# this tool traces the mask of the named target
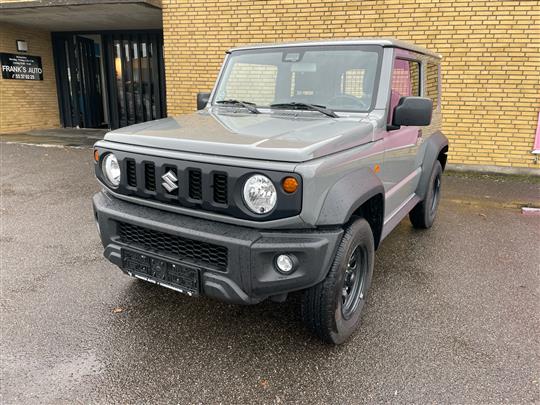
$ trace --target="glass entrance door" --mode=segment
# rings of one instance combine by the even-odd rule
[[[77,35],[54,34],[54,49],[58,95],[60,107],[60,114],[63,126],[67,127],[98,128],[104,126],[103,101],[101,91],[102,76],[101,78],[99,45],[92,39]]]
[[[155,31],[83,33],[54,33],[53,37],[57,84],[61,120],[64,127],[98,128],[107,126],[112,129],[161,118],[166,117],[165,83],[163,57],[163,38],[162,31]]]
[[[108,75],[108,86],[110,110],[110,127],[116,128],[165,117],[166,113],[164,68],[163,59],[163,41],[161,32],[138,32],[136,33],[108,33],[103,35],[103,41],[106,51],[106,63]]]

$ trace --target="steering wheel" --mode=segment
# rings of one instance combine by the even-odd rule
[[[367,110],[370,106],[362,99],[351,95],[343,94],[334,97],[327,101],[330,108],[333,105],[349,105],[360,106],[363,110]]]

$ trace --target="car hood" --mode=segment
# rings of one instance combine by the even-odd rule
[[[109,132],[104,139],[109,141],[140,146],[174,150],[196,153],[287,162],[303,162],[354,147],[372,141],[373,126],[367,119],[357,118],[334,118],[308,113],[293,114],[281,112],[256,114],[239,112],[235,113],[218,113],[202,111],[191,114],[157,120],[134,125]]]

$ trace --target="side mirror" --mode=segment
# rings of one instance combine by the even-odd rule
[[[402,97],[398,103],[394,110],[392,124],[392,129],[396,129],[402,126],[423,126],[430,125],[432,116],[433,103],[430,98],[418,97],[408,96],[410,97]]]
[[[209,100],[210,96],[211,93],[207,92],[200,92],[198,93],[197,94],[197,110],[201,110],[205,108]]]

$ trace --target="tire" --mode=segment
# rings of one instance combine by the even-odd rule
[[[435,219],[440,199],[440,195],[442,171],[442,167],[439,161],[437,160],[434,165],[429,182],[429,186],[424,200],[417,204],[409,214],[410,220],[414,228],[423,229],[427,229],[431,227]]]
[[[334,261],[328,274],[322,282],[304,291],[301,304],[301,312],[302,318],[308,329],[325,342],[338,345],[346,341],[357,328],[360,321],[360,317],[372,279],[374,262],[374,242],[372,230],[366,219],[360,218],[350,225],[346,230],[338,248]]]

